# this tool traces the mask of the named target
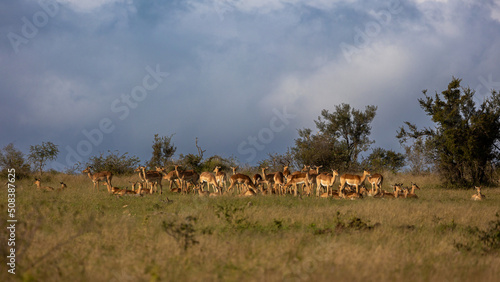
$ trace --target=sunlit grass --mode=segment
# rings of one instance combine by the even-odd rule
[[[456,242],[466,244],[477,239],[471,229],[485,230],[500,210],[500,191],[496,188],[483,188],[486,199],[478,202],[469,200],[474,190],[448,190],[436,189],[435,178],[414,180],[420,187],[418,200],[397,199],[393,200],[367,198],[355,201],[286,196],[259,196],[251,198],[240,198],[232,196],[210,197],[165,193],[161,196],[157,194],[140,197],[118,197],[108,194],[103,185],[98,192],[92,192],[92,184],[86,175],[75,176],[57,175],[47,179],[41,184],[56,187],[63,180],[68,186],[67,190],[59,192],[37,192],[30,179],[17,182],[17,215],[19,222],[16,232],[18,245],[16,278],[20,280],[53,281],[79,280],[84,281],[163,281],[266,280],[321,280],[434,281],[438,280],[479,281],[496,281],[500,275],[500,256],[498,252],[485,253],[480,250],[465,251],[457,248]],[[171,226],[171,230],[180,230],[183,224],[190,224],[193,242],[186,248],[181,239],[166,232],[165,226]],[[391,182],[404,182],[409,185],[412,177],[389,175],[384,182],[384,189],[389,190]],[[128,181],[136,180],[138,176],[116,177],[113,181],[114,186],[131,188]],[[1,281],[10,281],[13,277],[2,267]],[[6,197],[3,193],[0,205],[6,210]],[[2,212],[2,222],[6,222],[6,215]],[[196,221],[185,220],[192,216]],[[172,202],[165,202],[167,196]],[[1,248],[6,252],[6,244]]]

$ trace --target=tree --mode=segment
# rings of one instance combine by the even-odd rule
[[[206,151],[207,150],[203,150],[199,145],[198,147],[198,139],[196,136],[195,143],[196,147],[198,151],[198,155],[191,154],[191,153],[186,155],[180,154],[180,163],[187,168],[193,169],[194,170],[199,173],[202,171],[203,167],[203,156]]]
[[[128,153],[121,154],[117,151],[114,152],[108,151],[108,155],[105,156],[102,152],[99,156],[93,156],[88,159],[90,160],[78,169],[83,169],[88,166],[91,166],[95,172],[103,171],[109,171],[116,175],[126,175],[135,174],[134,170],[139,166],[140,160],[137,156],[128,156]]]
[[[402,144],[405,150],[406,161],[409,166],[409,172],[415,175],[420,175],[434,171],[435,163],[433,157],[433,150],[430,143],[427,138],[420,137],[413,140],[414,141],[411,145]]]
[[[43,169],[46,165],[48,161],[52,161],[56,159],[59,152],[58,146],[50,142],[42,142],[41,145],[30,146],[30,154],[28,155],[28,159],[33,165],[35,170],[39,172],[42,177]]]
[[[435,128],[425,128],[419,131],[416,125],[406,122],[407,129],[403,125],[398,132],[397,137],[403,143],[410,139],[425,137],[427,145],[432,149],[430,153],[436,162],[436,168],[445,180],[445,186],[461,187],[491,182],[492,172],[492,164],[498,161],[499,154],[500,128],[500,96],[498,92],[492,91],[491,96],[486,98],[481,105],[477,106],[474,101],[475,92],[469,88],[460,87],[461,80],[454,77],[446,89],[433,97],[427,96],[427,90],[422,91],[425,97],[418,100],[422,108],[435,124]]]
[[[395,152],[391,150],[386,150],[382,148],[375,148],[369,156],[363,161],[362,165],[365,167],[370,169],[370,171],[381,171],[388,170],[392,172],[396,172],[403,168],[405,164],[405,158],[403,154]]]
[[[0,152],[0,163],[1,171],[0,176],[7,177],[9,169],[15,169],[15,175],[16,179],[21,179],[29,176],[31,172],[30,165],[25,162],[24,155],[21,151],[17,150],[11,142],[3,148]]]
[[[335,105],[335,112],[329,114],[328,110],[322,110],[321,115],[315,123],[318,130],[317,134],[313,134],[311,129],[307,129],[298,130],[299,138],[295,140],[295,146],[292,150],[298,164],[303,165],[321,165],[324,167],[331,167],[340,170],[356,169],[359,164],[358,159],[360,153],[367,150],[374,141],[370,140],[369,136],[371,132],[371,123],[375,116],[377,108],[376,106],[366,106],[365,111],[356,110],[347,104]]]
[[[149,167],[153,168],[157,166],[160,167],[165,167],[170,164],[172,156],[174,155],[177,148],[173,146],[172,140],[173,134],[168,137],[164,136],[160,136],[155,133],[152,147],[153,149],[152,156],[148,164]]]

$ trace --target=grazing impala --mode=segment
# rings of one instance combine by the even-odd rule
[[[207,186],[207,189],[209,192],[210,188],[210,184],[212,184],[213,188],[214,191],[218,193],[219,192],[219,188],[217,183],[216,178],[212,173],[208,172],[202,172],[200,175],[199,180],[200,184],[200,188],[203,192],[203,187],[206,182]]]
[[[221,167],[220,166],[216,166],[214,170],[215,175],[216,179],[216,180],[218,184],[221,188],[222,189],[224,189],[226,185],[226,173],[225,173],[222,171],[220,171]]]
[[[157,187],[159,184],[160,188],[160,194],[162,194],[162,183],[161,183],[163,176],[163,174],[157,171],[146,171],[144,166],[140,166],[134,171],[139,172],[139,176],[142,180],[146,182],[148,188],[150,184],[152,189],[154,188],[155,191],[157,191]]]
[[[289,166],[287,165],[288,166],[284,166],[283,171],[283,175],[286,181],[286,178],[290,175]]]
[[[54,191],[54,188],[49,186],[41,186],[41,180],[36,178],[35,179],[35,184],[37,187],[37,189],[45,191]]]
[[[180,171],[179,169],[180,165],[175,165],[175,167],[174,167],[177,174],[177,177],[180,179],[181,183],[181,191],[184,185],[187,187],[183,190],[183,191],[187,193],[187,188],[188,188],[187,183],[187,181],[190,181],[195,186],[199,179],[199,174],[195,172],[192,170]]]
[[[370,175],[370,172],[369,172],[365,170],[362,177],[358,176],[359,175],[347,174],[343,174],[340,178],[340,190],[344,190],[343,189],[346,184],[355,186],[356,188],[356,193],[360,194],[359,193],[359,185],[363,183],[365,181],[366,177]]]
[[[333,185],[336,179],[336,176],[338,176],[338,172],[337,171],[332,169],[332,174],[321,173],[316,176],[317,192],[317,196],[319,196],[320,190],[321,187],[324,186],[327,188],[327,195],[329,195],[329,187]]]
[[[93,174],[91,172],[92,167],[90,166],[89,166],[84,170],[83,169],[82,173],[87,173],[89,177],[92,181],[94,186],[92,186],[98,190],[99,186],[99,182],[104,181],[110,185],[111,185],[111,182],[113,175],[111,172],[107,171],[97,172]],[[108,192],[110,192],[109,189]]]
[[[249,176],[248,176],[244,174],[236,173],[230,177],[230,186],[229,186],[227,191],[233,189],[234,185],[239,184],[244,184],[248,191],[249,189],[249,187],[255,189],[257,189],[256,188]]]
[[[374,174],[368,177],[367,178],[368,182],[372,185],[371,193],[374,194],[376,189],[377,191],[382,188],[381,187],[383,183],[383,176],[380,174]]]
[[[176,179],[178,182],[178,179],[177,174],[175,170],[171,171],[168,173],[166,173],[166,168],[156,167],[156,171],[159,172],[163,175],[163,179],[169,181],[169,188],[172,192],[172,188],[174,184],[177,187],[175,188],[179,188],[179,186],[176,182]]]
[[[306,193],[306,194],[310,194],[310,186],[309,182],[310,182],[309,168],[310,167],[306,166],[304,167],[305,173],[291,174],[289,176],[287,180],[287,184],[285,185],[285,189],[291,186],[292,185],[294,185],[294,196],[297,196],[297,184],[305,184],[307,188]]]
[[[261,183],[262,185],[263,179],[261,175],[257,173],[256,175],[255,173],[252,179],[253,182],[256,187],[259,187]]]
[[[475,188],[477,192],[477,193],[472,195],[472,200],[481,200],[485,198],[485,195],[481,194],[481,187],[475,186]]]

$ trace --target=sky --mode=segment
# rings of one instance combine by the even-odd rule
[[[56,0],[29,1],[21,0],[0,1],[0,148],[11,143],[26,154],[30,146],[49,141],[59,146],[59,158],[48,166],[60,170],[109,150],[139,157],[144,164],[151,156],[154,135],[171,136],[178,154],[197,153],[195,142],[206,151],[205,156],[235,157],[239,162],[254,164],[267,157],[267,153],[284,153],[298,137],[297,129],[312,127],[323,109],[333,112],[337,104],[346,103],[357,109],[372,105],[378,106],[370,137],[375,142],[372,146],[403,153],[395,133],[407,120],[421,127],[433,125],[417,103],[425,88],[430,94],[443,91],[454,76],[462,79],[462,85],[476,89],[476,102],[480,104],[492,89],[500,90],[500,1],[394,0],[378,1],[334,0],[257,0],[253,1],[219,0],[212,1]]]

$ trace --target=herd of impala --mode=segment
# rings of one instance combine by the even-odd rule
[[[138,195],[146,193],[163,192],[162,180],[168,180],[170,192],[187,193],[194,191],[203,196],[218,196],[231,192],[241,196],[251,196],[259,194],[271,194],[284,195],[288,194],[299,195],[312,195],[315,191],[316,197],[342,199],[357,199],[367,196],[379,198],[418,198],[414,189],[420,189],[417,185],[412,183],[411,188],[403,187],[402,183],[393,185],[393,192],[388,192],[382,189],[383,178],[382,174],[372,174],[365,170],[362,175],[350,174],[339,174],[335,169],[330,172],[319,172],[321,166],[316,166],[314,170],[309,166],[305,166],[301,171],[291,172],[288,166],[284,166],[283,171],[267,173],[268,167],[262,168],[262,174],[255,174],[252,178],[245,174],[237,173],[238,167],[231,167],[233,173],[228,177],[218,165],[213,172],[203,172],[199,174],[193,170],[182,170],[180,165],[175,165],[173,170],[169,172],[164,168],[158,167],[154,170],[148,170],[143,166],[139,166],[135,171],[139,174],[140,181],[132,182],[132,190],[116,188],[111,185],[113,175],[110,171],[92,172],[92,166],[87,167],[84,171],[92,181],[94,189],[98,189],[100,182],[104,182],[110,194],[123,195],[129,194]],[[38,179],[35,184],[42,190],[55,190],[50,187],[42,187]],[[338,190],[333,190],[333,186],[338,176],[340,184]],[[364,185],[366,179],[372,185],[368,190]],[[66,186],[61,181],[62,189]]]
[[[144,166],[140,166],[134,171],[139,173],[140,181],[132,182],[132,190],[113,187],[111,183],[113,175],[110,171],[92,172],[92,167],[88,166],[82,173],[87,173],[88,177],[92,180],[94,189],[98,189],[100,182],[104,182],[110,194],[121,195],[139,195],[156,192],[163,193],[162,180],[166,180],[170,183],[169,188],[171,192],[188,193],[192,190],[197,191],[199,195],[208,196],[219,196],[233,191],[240,196],[253,196],[259,194],[276,194],[281,195],[292,194],[296,197],[299,193],[298,185],[302,185],[302,195],[311,195],[316,188],[316,196],[324,198],[345,199],[358,199],[364,196],[370,196],[376,198],[419,198],[415,193],[415,189],[421,189],[413,182],[410,187],[403,187],[402,183],[393,184],[393,192],[388,192],[382,189],[383,178],[382,174],[372,174],[365,170],[362,175],[348,174],[342,174],[339,178],[340,185],[338,190],[330,190],[339,175],[335,169],[331,173],[318,171],[323,166],[317,166],[312,170],[310,166],[306,166],[300,171],[291,173],[288,166],[284,166],[283,172],[266,173],[268,167],[262,168],[262,174],[255,174],[252,179],[248,175],[235,172],[239,167],[231,167],[232,175],[228,178],[225,172],[221,171],[221,167],[217,166],[213,172],[203,172],[199,174],[193,170],[182,170],[180,165],[175,165],[174,170],[167,172],[165,168],[156,167],[156,170],[147,171]],[[35,178],[35,184],[39,190],[47,191],[62,190],[67,188],[66,184],[60,181],[61,187],[57,189],[47,186],[42,186],[40,179]],[[471,200],[482,200],[486,197],[481,192],[481,187],[476,187],[476,193],[472,195]],[[367,180],[371,185],[371,189],[367,189],[363,184]],[[229,181],[229,187],[224,191],[227,185]],[[207,189],[203,190],[206,183]],[[212,192],[209,191],[212,184]],[[244,186],[243,190],[240,185]]]

